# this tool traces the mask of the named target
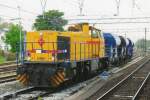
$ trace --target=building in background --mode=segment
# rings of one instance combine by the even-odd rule
[[[8,30],[6,27],[5,29],[1,30],[0,31],[0,49],[3,50],[8,51],[10,47],[10,46],[7,45],[3,42],[2,37],[4,37],[6,33]]]

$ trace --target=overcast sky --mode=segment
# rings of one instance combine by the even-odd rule
[[[18,16],[18,11],[13,9],[12,9],[2,6],[3,4],[6,5],[16,8],[19,6],[23,9],[32,13],[29,13],[21,12],[22,24],[24,28],[25,29],[29,31],[30,30],[32,30],[32,25],[37,15],[42,13],[42,8],[40,2],[40,0],[0,0],[0,17],[4,18],[6,22],[7,21],[10,21],[11,18],[17,18]],[[113,15],[115,15],[117,11],[116,8],[116,0],[84,0],[83,14],[86,15],[87,15],[88,18],[108,18],[117,17]],[[144,28],[150,28],[150,24],[102,24],[96,26],[102,29],[106,32],[112,32],[118,34],[124,35],[126,32],[126,36],[134,40],[135,41],[140,38],[144,37]],[[133,6],[133,0],[121,0],[120,5],[120,12],[118,17],[120,18],[123,17],[149,17],[150,15],[150,8],[149,3],[150,5],[150,0],[135,0],[136,4],[136,5]],[[77,15],[79,15],[79,6],[77,2],[79,0],[47,0],[46,11],[54,9],[62,11],[65,13],[65,18],[77,18]],[[148,31],[147,34],[147,38],[150,39],[150,36]],[[10,22],[14,22],[17,23],[19,21],[15,20],[15,21],[14,20]],[[150,19],[145,20],[148,21],[150,21]]]

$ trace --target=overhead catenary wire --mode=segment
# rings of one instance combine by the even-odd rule
[[[16,17],[4,15],[2,14],[0,14],[0,18],[4,19],[4,18],[10,18],[8,19],[12,18],[16,18]],[[1,17],[5,17],[3,18]]]
[[[131,22],[127,21],[129,22],[87,22],[90,24],[150,24],[150,22],[144,21],[146,22]],[[76,24],[77,23],[82,23],[80,22],[71,22],[73,23],[68,23],[68,25]]]
[[[11,6],[4,4],[0,4],[1,7],[10,8],[8,9],[18,10],[18,8],[16,7]],[[28,13],[34,15],[38,15],[39,13],[34,12],[23,9],[19,9],[22,11],[20,12]]]
[[[70,4],[76,6],[77,7],[78,6],[78,2],[76,1],[68,0],[64,0],[66,4],[67,2],[70,6]]]
[[[74,18],[71,19],[71,18],[67,20],[118,20],[116,19],[120,20],[123,19],[127,19],[131,20],[134,19],[150,19],[150,17],[122,17],[118,18],[120,17],[117,18],[113,17],[115,18],[111,17],[113,18],[78,18],[74,19],[76,18],[72,19]]]

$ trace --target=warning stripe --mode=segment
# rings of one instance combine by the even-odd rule
[[[28,81],[29,76],[28,76],[25,74],[21,75],[19,75],[15,78],[18,80],[20,80],[18,81],[24,85],[26,85]]]
[[[62,83],[62,81],[57,75],[54,75],[54,78],[60,83],[58,84]]]
[[[22,83],[25,85],[27,85],[29,77],[27,74],[26,76],[25,80],[26,78],[25,82]]]
[[[53,81],[52,81],[51,77],[50,79],[51,83],[53,87],[56,87],[58,85]]]
[[[25,78],[20,82],[24,84],[27,80],[26,76]]]
[[[63,82],[64,80],[64,78],[62,74],[58,72],[57,75]]]
[[[23,74],[19,80],[20,82],[25,78],[26,74]]]
[[[64,82],[64,80],[65,74],[63,70],[59,70],[56,74],[50,77],[50,79],[52,86],[57,86]]]
[[[19,80],[21,76],[20,74],[18,75],[17,75],[16,79]]]
[[[25,78],[20,82],[25,83],[23,82],[27,81],[27,77],[25,75]]]
[[[64,71],[62,72],[61,72],[63,77],[65,77],[65,75]]]
[[[53,77],[51,77],[51,80],[57,85],[61,84]]]

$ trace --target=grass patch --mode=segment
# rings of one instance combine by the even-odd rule
[[[0,57],[0,64],[5,62],[5,58],[1,56]]]

